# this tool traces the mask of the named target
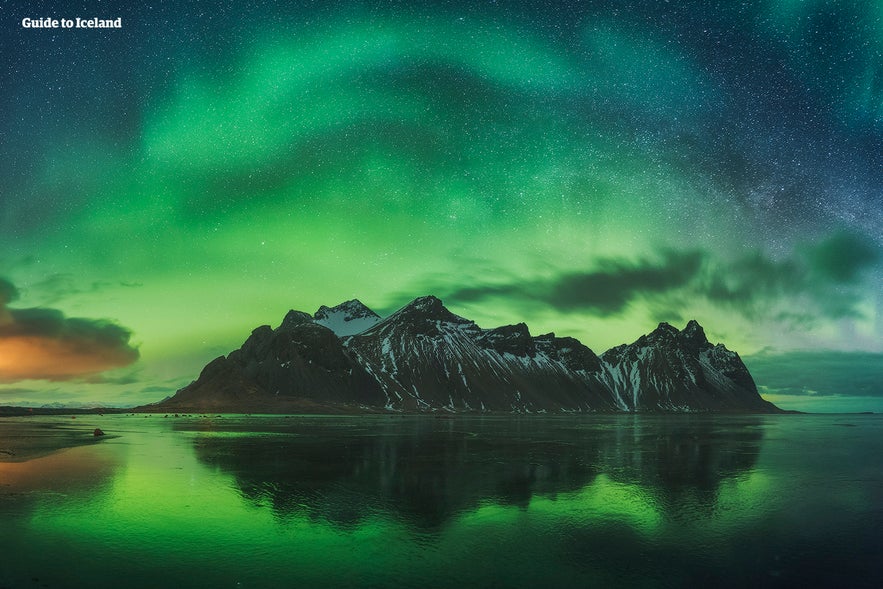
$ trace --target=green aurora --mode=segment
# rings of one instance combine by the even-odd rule
[[[278,323],[289,308],[309,311],[356,297],[383,316],[424,293],[438,295],[451,310],[488,327],[525,320],[533,332],[575,336],[598,352],[635,339],[665,320],[678,326],[697,318],[710,336],[744,355],[766,397],[786,408],[821,410],[883,410],[883,373],[883,173],[883,12],[875,2],[646,2],[535,4],[304,3],[293,5],[114,7],[60,4],[37,14],[27,3],[4,10],[0,183],[0,404],[92,403],[132,405],[158,400],[191,381],[208,361],[239,346],[255,326]],[[27,30],[22,17],[122,17],[123,30]],[[811,384],[795,380],[828,351],[839,360]]]

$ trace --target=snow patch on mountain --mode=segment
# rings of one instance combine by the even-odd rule
[[[331,330],[339,337],[344,337],[359,334],[380,322],[380,317],[357,299],[353,299],[340,304],[334,307],[321,306],[313,316],[314,322]]]

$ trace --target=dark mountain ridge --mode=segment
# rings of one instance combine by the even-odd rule
[[[738,355],[720,344],[711,345],[699,323],[691,320],[682,332],[665,322],[631,344],[617,346],[599,356],[576,339],[548,334],[533,336],[525,323],[486,329],[449,311],[436,296],[420,297],[383,320],[356,299],[331,308],[323,306],[313,315],[291,310],[275,330],[266,325],[256,328],[240,348],[207,364],[197,380],[162,402],[140,408],[153,411],[306,412],[409,411],[552,413],[571,412],[779,412],[778,408],[760,397],[752,377]]]

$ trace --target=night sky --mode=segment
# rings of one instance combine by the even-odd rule
[[[150,2],[135,2],[0,2],[0,404],[94,403],[131,405],[159,400],[191,381],[206,362],[239,346],[256,325],[278,324],[290,307],[310,312],[356,297],[383,316],[425,293],[439,296],[452,311],[490,327],[524,320],[535,333],[576,336],[598,353],[650,331],[662,320],[681,327],[691,318],[744,357],[765,397],[787,408],[821,411],[883,410],[883,4],[873,0],[486,2]],[[22,18],[122,18],[122,29],[27,29]]]

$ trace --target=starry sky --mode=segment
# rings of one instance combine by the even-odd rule
[[[873,0],[447,2],[0,2],[0,404],[138,404],[161,399],[193,380],[208,361],[239,346],[258,324],[277,325],[290,307],[310,312],[356,297],[383,316],[422,294],[438,295],[451,310],[488,327],[525,320],[533,332],[575,336],[599,353],[650,331],[662,320],[680,327],[697,318],[713,340],[741,353],[765,397],[785,408],[816,411],[883,411],[883,5]],[[122,18],[122,29],[29,29],[22,18]]]

